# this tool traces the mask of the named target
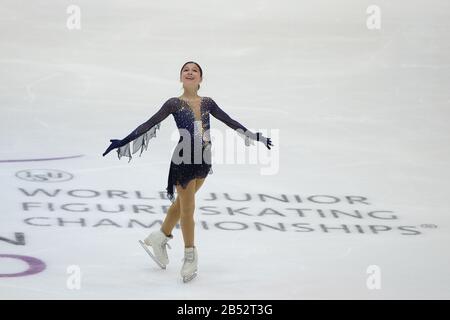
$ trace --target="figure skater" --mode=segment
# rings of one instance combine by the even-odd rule
[[[173,154],[170,165],[166,193],[172,204],[169,209],[160,230],[152,232],[141,244],[148,253],[161,268],[165,269],[169,261],[166,246],[171,246],[166,242],[173,238],[172,231],[176,224],[180,221],[184,242],[184,262],[180,273],[184,282],[190,281],[197,275],[198,263],[197,248],[194,243],[194,226],[195,194],[203,184],[208,174],[212,174],[210,127],[210,114],[238,132],[245,141],[246,146],[255,143],[252,141],[260,141],[269,149],[273,145],[270,138],[266,138],[260,132],[252,133],[222,110],[211,97],[201,97],[197,94],[203,77],[202,69],[197,62],[187,61],[180,70],[180,80],[183,84],[184,93],[180,96],[168,99],[158,111],[149,119],[138,127],[122,140],[110,139],[110,145],[103,154],[104,156],[117,147],[118,158],[125,156],[131,160],[133,154],[139,150],[147,149],[149,139],[156,136],[156,130],[160,128],[160,123],[172,113],[180,134],[180,138]],[[174,199],[174,186],[178,195]],[[147,246],[152,247],[153,253],[149,250]]]

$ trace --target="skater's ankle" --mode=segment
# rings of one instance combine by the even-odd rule
[[[171,232],[168,233],[166,232],[162,229],[159,230],[167,237],[172,237],[172,236]]]

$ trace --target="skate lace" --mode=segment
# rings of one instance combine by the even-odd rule
[[[162,249],[166,249],[165,248],[166,245],[170,250],[171,248],[167,241],[169,240],[165,240],[161,245]]]
[[[186,257],[183,257],[181,261],[189,262],[193,262],[194,260],[194,252],[188,252],[190,253],[186,253],[185,256]]]

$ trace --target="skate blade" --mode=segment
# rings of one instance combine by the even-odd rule
[[[166,266],[159,261],[148,248],[144,242],[140,240],[138,241],[145,250],[150,257],[154,260],[157,265],[163,269],[166,269]]]
[[[197,272],[193,273],[192,275],[183,277],[183,282],[186,283],[192,280],[197,276]]]

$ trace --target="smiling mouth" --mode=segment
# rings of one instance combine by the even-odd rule
[[[195,78],[191,78],[187,77],[185,79],[189,80],[193,80]]]

